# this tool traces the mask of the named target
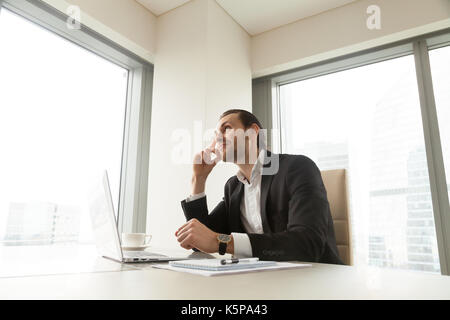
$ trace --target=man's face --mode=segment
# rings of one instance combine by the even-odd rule
[[[239,118],[238,114],[234,113],[226,116],[221,119],[217,125],[215,132],[216,134],[216,147],[221,153],[222,161],[245,163],[245,155],[248,154],[249,146],[253,144],[248,142],[253,141],[255,146],[258,131],[258,127],[254,125],[248,129],[246,129]]]

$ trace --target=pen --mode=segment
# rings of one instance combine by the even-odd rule
[[[222,259],[221,261],[221,265],[231,264],[242,263],[251,262],[255,262],[259,260],[259,258],[249,258],[243,259],[234,258],[230,259]]]

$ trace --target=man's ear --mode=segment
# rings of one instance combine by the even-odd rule
[[[258,134],[260,129],[258,125],[256,123],[252,123],[252,124],[249,129],[253,129],[255,132],[257,136]]]

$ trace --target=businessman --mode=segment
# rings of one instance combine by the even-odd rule
[[[215,139],[209,147],[194,156],[191,196],[180,203],[188,221],[174,233],[182,248],[198,250],[209,253],[231,254],[237,257],[258,257],[262,260],[286,261],[293,260],[337,264],[343,264],[337,250],[333,224],[326,192],[319,169],[311,159],[303,155],[274,154],[268,150],[260,137],[263,132],[261,124],[253,114],[244,110],[232,109],[223,113],[217,125]],[[235,163],[239,169],[236,175],[231,177],[225,184],[223,200],[209,214],[206,201],[205,184],[208,176],[215,166],[220,160]]]

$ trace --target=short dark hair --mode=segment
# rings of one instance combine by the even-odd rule
[[[254,114],[245,110],[239,109],[231,109],[226,111],[220,116],[220,120],[221,119],[226,116],[232,114],[238,114],[238,117],[246,129],[249,128],[254,122],[260,129],[264,129],[260,122]]]
[[[248,111],[241,109],[231,109],[226,111],[220,116],[219,120],[228,115],[233,114],[237,114],[239,119],[242,123],[243,124],[245,129],[249,128],[252,124],[256,124],[260,129],[264,129],[260,122],[255,115]],[[258,132],[257,141],[257,146],[259,149],[260,145],[260,135]],[[263,143],[262,147],[265,149],[266,148],[265,141],[263,138]]]

